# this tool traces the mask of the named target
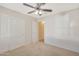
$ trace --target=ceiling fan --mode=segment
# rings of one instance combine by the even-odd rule
[[[28,14],[34,13],[34,12],[40,16],[42,15],[42,11],[47,12],[52,12],[52,9],[43,9],[40,7],[46,4],[47,3],[36,3],[36,6],[35,7],[26,3],[23,3],[24,6],[27,6],[34,9],[33,11],[28,12]]]

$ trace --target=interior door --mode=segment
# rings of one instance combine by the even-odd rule
[[[39,31],[39,40],[40,42],[44,42],[44,22],[43,21],[39,21],[38,23]]]

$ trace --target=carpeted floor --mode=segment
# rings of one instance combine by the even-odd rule
[[[47,44],[39,43],[31,43],[33,44],[29,44],[18,48],[11,51],[6,52],[3,54],[0,55],[7,56],[79,56],[79,53],[78,53],[64,49],[53,46]]]

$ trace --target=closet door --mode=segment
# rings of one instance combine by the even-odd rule
[[[9,22],[10,30],[10,35],[9,46],[9,50],[11,50],[16,48],[24,44],[25,42],[25,21],[22,19],[18,17],[16,17],[10,16],[10,24]]]
[[[10,34],[9,29],[9,20],[8,15],[1,15],[0,18],[0,53],[5,52],[3,51],[8,51],[8,46]]]

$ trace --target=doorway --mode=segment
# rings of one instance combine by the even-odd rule
[[[40,21],[39,20],[38,25],[39,29],[38,27],[39,33],[39,42],[43,42],[44,44],[44,21]]]

